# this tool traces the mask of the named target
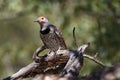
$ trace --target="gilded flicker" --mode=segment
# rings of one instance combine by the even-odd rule
[[[44,45],[36,50],[33,56],[33,59],[35,59],[40,56],[38,56],[39,54],[39,53],[45,49],[49,49],[51,51],[56,52],[59,48],[62,49],[67,49],[64,39],[61,34],[60,31],[56,28],[57,27],[49,23],[48,19],[44,17],[38,17],[38,19],[33,22],[35,22],[39,23],[40,27],[40,37],[43,42]]]

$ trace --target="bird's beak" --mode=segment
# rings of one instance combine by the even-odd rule
[[[39,20],[34,20],[34,22],[39,22]]]

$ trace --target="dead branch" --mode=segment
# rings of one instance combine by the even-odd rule
[[[95,57],[93,57],[89,55],[84,53],[83,56],[83,57],[91,60],[103,67],[107,67],[105,64],[100,61]],[[89,45],[83,45],[78,48],[78,50],[84,50],[83,48],[85,48],[89,46],[90,44],[91,43],[86,43]],[[84,51],[82,51],[82,52],[83,52]]]
[[[87,45],[89,44],[86,44],[83,46],[78,47],[82,49],[78,50],[80,49],[71,51],[69,50],[58,50],[56,53],[56,57],[52,57],[55,56],[53,52],[52,52],[49,54],[47,54],[41,57],[40,58],[38,63],[34,62],[31,63],[25,67],[24,67],[17,72],[11,76],[4,79],[5,80],[15,80],[19,78],[33,77],[39,74],[60,74],[58,73],[62,72],[63,68],[65,69],[63,70],[67,70],[69,74],[69,71],[75,71],[77,72],[76,74],[78,74],[78,70],[79,71],[81,68],[83,63],[82,54],[88,46]],[[66,68],[66,66],[68,66],[70,64],[71,64],[69,68]],[[73,59],[71,63],[71,58]],[[67,64],[67,65],[65,66],[66,62]],[[70,74],[73,75],[74,75],[74,74]],[[69,59],[69,62],[68,60]],[[68,63],[67,62],[68,61]]]
[[[58,76],[62,77],[66,77],[71,78],[71,76],[74,77],[76,77],[74,76],[78,77],[79,72],[83,65],[83,57],[87,58],[95,62],[103,67],[106,67],[102,62],[98,60],[94,57],[90,56],[86,54],[83,54],[88,46],[89,46],[89,43],[85,44],[81,46],[76,50],[61,50],[59,49],[56,53],[56,58],[53,52],[50,53],[40,57],[39,62],[33,62],[28,65],[27,66],[22,68],[17,72],[11,76],[8,77],[2,80],[15,80],[19,78],[26,78],[33,77],[39,74],[44,74],[42,75],[49,74],[61,74]]]
[[[79,46],[78,45],[77,39],[76,41],[75,30],[75,26],[73,29],[73,37],[75,44],[75,45],[78,49]]]
[[[70,57],[67,63],[62,71],[60,75],[62,77],[78,77],[80,69],[82,68],[83,64],[83,53],[81,49],[81,51],[74,50],[70,51],[69,55],[70,53]]]
[[[84,58],[90,59],[91,60],[103,67],[108,67],[106,65],[94,57],[91,56],[86,54],[83,54]]]
[[[95,53],[97,54],[93,57],[89,55],[85,54],[83,54],[83,58],[84,57],[93,61],[103,67],[107,67],[107,66],[97,59],[96,60],[96,56],[99,54]],[[78,47],[78,43],[76,39],[75,32],[75,26],[73,29],[73,35],[74,41],[76,46]],[[84,51],[83,47],[84,48],[85,48],[89,46],[90,45],[89,41],[87,44],[89,45],[83,45],[78,48],[78,50],[83,50]]]

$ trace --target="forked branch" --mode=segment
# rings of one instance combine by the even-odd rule
[[[93,58],[92,56],[85,54],[83,54],[83,57],[91,60],[103,67],[107,67],[107,66],[96,58],[98,54],[97,52]],[[78,44],[75,33],[75,26],[73,29],[73,35],[74,41],[76,46],[78,47]],[[79,50],[83,48],[84,47],[80,47],[78,48]],[[90,44],[91,43],[88,43],[88,47]],[[82,45],[85,46],[87,45]]]

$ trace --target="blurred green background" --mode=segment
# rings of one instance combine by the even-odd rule
[[[32,56],[34,52],[38,47],[42,45],[42,43],[39,37],[39,25],[33,22],[36,18],[40,16],[44,16],[49,19],[49,21],[53,24],[57,26],[57,27],[62,33],[65,39],[66,43],[70,50],[71,49],[76,49],[73,38],[72,33],[73,27],[76,27],[76,35],[79,46],[90,41],[91,45],[88,49],[86,53],[90,55],[95,55],[96,52],[98,52],[98,59],[104,62],[105,64],[110,65],[114,63],[120,62],[120,1],[118,0],[0,0],[0,79],[9,75],[11,75],[16,72],[21,68],[27,65],[31,62],[32,62]],[[82,69],[80,74],[83,75],[87,75],[91,72],[101,67],[99,66],[93,62],[86,59],[85,59],[83,68]]]

